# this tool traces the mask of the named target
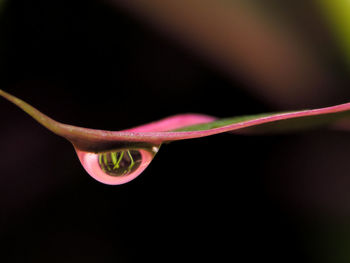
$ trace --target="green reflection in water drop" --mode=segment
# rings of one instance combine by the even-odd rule
[[[142,162],[142,154],[137,150],[123,150],[119,151],[99,154],[98,159],[99,165],[103,171],[107,174],[111,176],[124,176],[128,175],[132,173],[139,168]]]

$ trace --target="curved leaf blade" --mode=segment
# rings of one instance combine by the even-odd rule
[[[135,147],[146,148],[152,145],[167,142],[179,140],[203,137],[226,132],[231,132],[239,134],[246,133],[273,133],[300,130],[321,127],[337,123],[350,116],[350,103],[329,107],[317,109],[278,113],[271,113],[230,118],[222,119],[200,114],[185,114],[173,116],[141,126],[121,131],[109,131],[79,127],[61,123],[50,118],[25,102],[1,90],[0,95],[13,103],[23,110],[45,127],[55,133],[69,140],[79,150],[91,152],[98,152],[121,148]]]

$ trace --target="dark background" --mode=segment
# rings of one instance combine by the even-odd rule
[[[328,246],[339,241],[338,232],[328,231],[330,225],[345,225],[349,214],[348,173],[349,140],[347,134],[324,132],[271,136],[241,136],[225,134],[199,139],[176,142],[163,146],[153,162],[136,180],[121,186],[106,186],[92,179],[81,166],[70,143],[46,130],[21,111],[2,99],[0,105],[1,130],[0,165],[0,220],[1,262],[139,262],[148,260],[167,262],[172,259],[196,261],[210,259],[220,262],[247,262],[261,260],[272,262],[344,262],[331,256],[338,247]],[[238,79],[229,78],[207,61],[196,56],[169,36],[161,34],[121,11],[96,1],[37,1],[10,1],[7,6],[1,20],[1,88],[23,99],[58,121],[79,126],[111,130],[125,129],[177,113],[196,112],[225,117],[278,110],[249,94],[249,86]]]

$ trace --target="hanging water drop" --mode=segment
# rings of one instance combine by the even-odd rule
[[[115,151],[100,153],[99,154],[81,151],[76,149],[79,158],[85,170],[95,179],[103,183],[113,185],[123,184],[132,180],[142,173],[153,159],[159,148],[159,145],[151,147],[136,149],[119,149]]]

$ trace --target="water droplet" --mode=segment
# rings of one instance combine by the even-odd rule
[[[120,149],[115,151],[100,153],[93,153],[76,150],[78,157],[84,168],[93,178],[103,183],[113,185],[123,184],[132,180],[144,171],[144,170],[150,163],[159,149],[159,146],[151,146],[153,147],[138,149]]]

